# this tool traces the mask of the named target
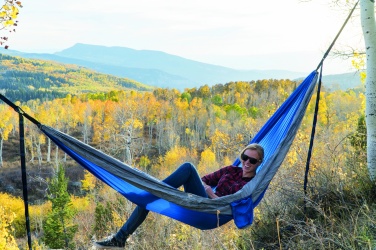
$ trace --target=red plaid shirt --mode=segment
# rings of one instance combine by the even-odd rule
[[[221,196],[229,195],[235,193],[241,189],[246,184],[254,177],[242,177],[243,172],[242,168],[234,166],[228,166],[220,169],[214,172],[204,176],[201,178],[203,182],[212,187],[216,186],[215,194],[220,197]]]

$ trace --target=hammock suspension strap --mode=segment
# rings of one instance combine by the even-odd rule
[[[2,100],[11,107],[18,113],[19,113],[19,125],[20,147],[21,169],[22,177],[23,193],[25,214],[25,219],[27,235],[27,239],[29,248],[29,250],[32,250],[31,234],[30,225],[29,211],[28,204],[27,179],[26,167],[25,146],[24,120],[24,116],[28,118],[28,119],[32,119],[31,121],[39,123],[35,119],[24,112],[21,108],[17,106],[0,93],[0,99]]]
[[[319,80],[317,91],[315,108],[312,128],[310,141],[309,148],[307,156],[306,166],[304,180],[304,197],[305,195],[304,204],[304,211],[306,215],[306,204],[307,190],[308,178],[311,156],[312,156],[312,152],[315,134],[317,121],[317,117],[319,108],[320,94],[322,82],[322,75],[323,63],[326,58],[327,57],[338,38],[341,33],[348,22],[354,11],[359,2],[359,0],[355,3],[355,4],[339,31],[330,45],[324,55],[317,67],[316,70],[320,69]]]

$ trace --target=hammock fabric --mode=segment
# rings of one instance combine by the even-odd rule
[[[44,125],[38,127],[65,152],[87,170],[120,193],[132,202],[149,210],[169,217],[203,230],[217,228],[233,219],[238,228],[243,228],[252,224],[253,218],[253,210],[261,200],[270,182],[285,158],[299,127],[316,84],[319,72],[313,71],[297,88],[260,130],[250,143],[256,142],[262,145],[265,150],[264,162],[259,168],[256,176],[239,191],[234,194],[214,199],[205,198],[178,190],[147,174],[123,163],[66,134]],[[237,158],[233,164],[240,167],[240,162]]]

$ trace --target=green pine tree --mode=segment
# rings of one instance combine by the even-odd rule
[[[358,119],[357,129],[355,133],[351,136],[350,137],[350,142],[353,147],[358,151],[356,152],[364,152],[366,151],[367,143],[367,132],[365,116],[363,113]]]
[[[52,204],[52,210],[47,216],[46,220],[43,225],[44,234],[43,239],[46,245],[53,249],[63,248],[68,249],[74,249],[74,244],[73,239],[74,235],[77,230],[77,226],[73,222],[74,211],[73,210],[71,201],[70,196],[67,190],[68,184],[68,180],[65,176],[65,171],[64,167],[60,166],[56,175],[49,183],[49,191],[48,198]]]
[[[98,237],[96,238],[100,238],[102,237],[108,233],[108,223],[113,221],[113,218],[111,206],[109,202],[107,202],[105,206],[100,203],[98,203],[95,209],[95,225],[93,229],[93,233]]]

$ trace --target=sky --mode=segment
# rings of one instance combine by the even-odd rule
[[[316,0],[303,2],[299,0],[271,0],[267,1],[237,0],[116,0],[109,1],[89,0],[66,0],[62,1],[40,0],[24,0],[18,19],[19,23],[15,32],[9,34],[9,49],[23,52],[44,53],[53,53],[61,51],[79,43],[108,46],[118,46],[141,50],[157,50],[201,62],[224,66],[236,69],[263,69],[286,70],[301,72],[309,72],[315,69],[348,15],[349,11],[339,10],[330,5],[330,0]],[[346,27],[337,42],[333,50],[352,44],[358,47],[363,48],[361,29],[358,21],[359,17],[355,17]],[[324,63],[324,74],[334,74],[354,71],[350,62],[333,58],[329,56]]]

